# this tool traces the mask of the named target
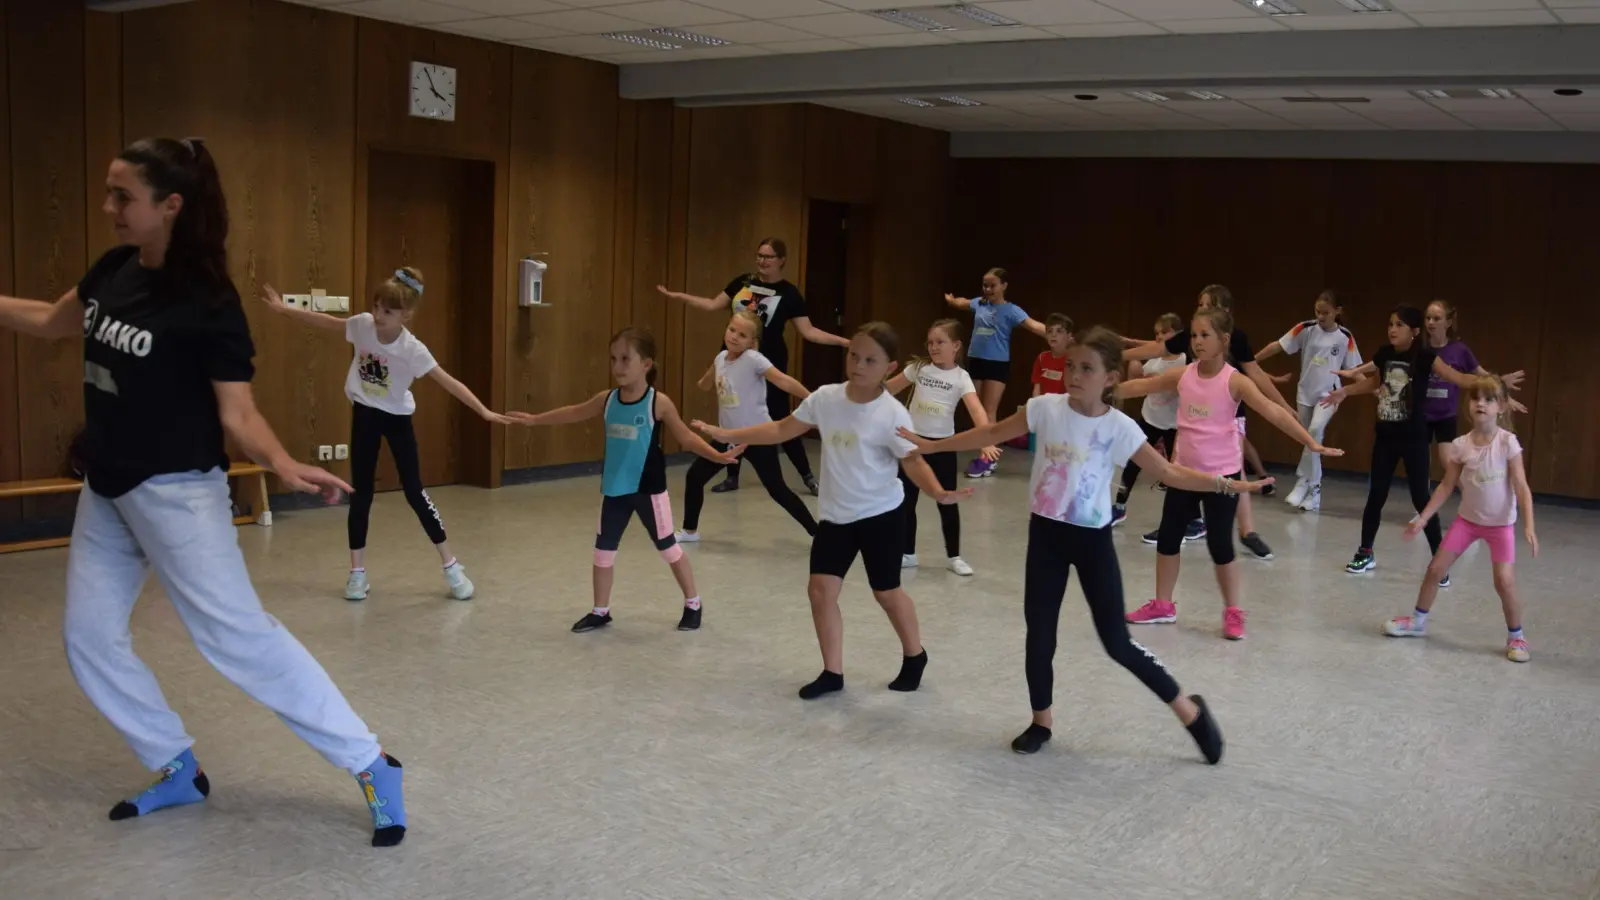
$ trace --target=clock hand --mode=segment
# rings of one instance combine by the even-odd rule
[[[429,83],[430,90],[434,95],[436,97],[442,101],[446,100],[438,91],[431,77],[431,73],[424,69],[424,73]]]

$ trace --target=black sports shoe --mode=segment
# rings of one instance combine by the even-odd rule
[[[1143,543],[1153,545],[1158,544],[1159,534],[1159,528],[1145,533],[1142,537]]]
[[[582,633],[609,626],[612,622],[612,616],[608,613],[604,615],[597,615],[591,611],[572,626],[571,631],[575,633]]]
[[[1356,574],[1367,572],[1376,568],[1375,556],[1370,549],[1358,549],[1352,560],[1346,567],[1347,573]]]
[[[711,488],[712,493],[718,494],[736,491],[739,489],[739,481],[737,477],[729,476],[720,483]]]
[[[1275,484],[1268,484],[1263,486],[1262,490],[1260,492],[1261,496],[1266,497],[1270,497],[1274,495],[1275,491]]]
[[[678,631],[693,631],[699,629],[701,621],[701,609],[692,609],[685,606],[679,623],[677,627]]]
[[[819,485],[815,475],[805,475],[803,481],[805,486],[812,496],[819,496]]]
[[[1199,714],[1195,720],[1186,727],[1209,764],[1216,765],[1224,754],[1224,739],[1218,726],[1201,696],[1197,694],[1188,698],[1198,706]]]
[[[1025,731],[1012,741],[1011,747],[1017,754],[1030,755],[1036,753],[1051,739],[1052,733],[1051,729],[1032,722]]]
[[[1257,558],[1263,560],[1270,560],[1274,558],[1274,554],[1257,533],[1251,532],[1240,537],[1240,542]]]

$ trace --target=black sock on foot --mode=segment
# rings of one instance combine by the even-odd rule
[[[1186,728],[1202,752],[1208,764],[1216,765],[1222,757],[1224,749],[1224,740],[1219,727],[1210,713],[1201,695],[1190,695],[1190,700],[1198,706],[1199,714]]]
[[[804,686],[799,690],[798,694],[801,699],[808,700],[816,699],[830,693],[842,691],[844,686],[843,674],[824,670],[814,681]]]
[[[919,688],[928,659],[928,652],[924,649],[915,656],[904,657],[901,671],[896,679],[887,686],[890,690],[902,692],[910,692],[915,691]]]
[[[1050,741],[1052,734],[1051,728],[1032,722],[1023,733],[1013,740],[1011,746],[1015,753],[1029,755],[1038,752],[1044,744]]]

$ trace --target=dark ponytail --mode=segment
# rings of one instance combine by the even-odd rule
[[[231,289],[226,253],[229,224],[226,202],[214,160],[202,139],[147,138],[134,142],[121,152],[117,158],[138,168],[141,180],[152,189],[152,200],[159,202],[176,193],[182,198],[182,206],[173,224],[164,264],[169,275],[183,282],[214,291]]]

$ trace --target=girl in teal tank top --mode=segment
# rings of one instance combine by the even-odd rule
[[[601,483],[602,501],[593,562],[594,608],[571,627],[574,632],[587,632],[610,625],[612,620],[609,607],[615,557],[630,518],[637,515],[663,559],[668,562],[686,600],[678,627],[680,631],[698,630],[702,610],[690,563],[675,538],[658,425],[665,425],[683,446],[702,457],[725,466],[735,460],[743,447],[720,453],[685,426],[672,400],[654,388],[656,351],[653,337],[645,329],[628,327],[613,337],[610,347],[610,368],[618,387],[596,394],[586,401],[537,414],[521,412],[509,414],[517,423],[531,426],[575,423],[602,416],[605,426],[605,452]]]

